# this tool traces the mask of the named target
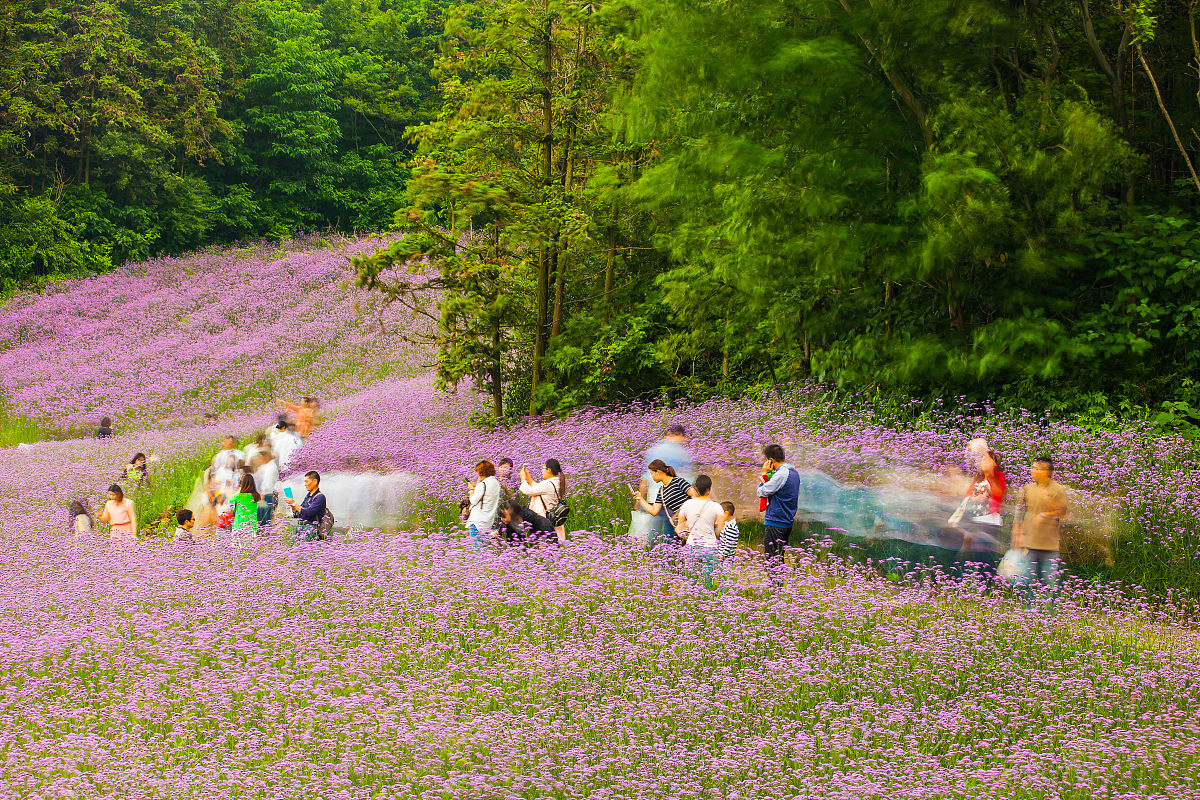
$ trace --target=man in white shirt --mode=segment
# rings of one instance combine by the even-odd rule
[[[302,443],[294,431],[294,425],[290,423],[279,423],[271,440],[271,448],[275,456],[280,474],[286,474],[295,451],[299,449]]]
[[[253,474],[257,490],[262,497],[263,503],[259,510],[259,525],[267,524],[273,516],[278,500],[276,493],[279,474],[279,467],[269,450],[262,450],[255,458],[255,470]]]

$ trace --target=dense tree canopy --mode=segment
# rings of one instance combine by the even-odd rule
[[[1191,368],[1200,338],[1196,157],[1200,148],[1200,43],[1192,0],[511,0],[216,0],[9,0],[0,16],[0,275],[7,284],[216,243],[322,228],[376,230],[396,225],[406,236],[359,266],[362,281],[432,317],[443,382],[472,381],[492,394],[496,415],[626,399],[665,391],[697,393],[812,376],[831,384],[954,395],[996,396],[1037,407],[1100,404],[1200,406]]]

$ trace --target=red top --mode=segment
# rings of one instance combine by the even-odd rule
[[[988,459],[991,463],[990,475],[987,466],[982,466],[974,478],[966,496],[969,497],[982,495],[984,490],[980,484],[986,481],[987,485],[986,490],[989,496],[988,513],[1000,513],[1006,491],[1006,476],[999,466],[995,454],[989,451]]]

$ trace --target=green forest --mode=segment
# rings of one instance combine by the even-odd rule
[[[5,0],[0,9],[0,283],[9,288],[198,248],[314,232],[397,232],[377,254],[356,261],[359,283],[427,318],[443,384],[472,383],[491,395],[495,417],[668,396],[698,396],[806,380],[876,396],[985,400],[1037,410],[1197,421],[1200,348],[1200,45],[1197,0],[394,0]]]

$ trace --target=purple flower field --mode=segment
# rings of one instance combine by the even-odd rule
[[[1052,452],[1082,514],[1113,531],[1138,530],[1140,545],[1182,565],[1197,557],[1199,490],[1190,480],[1191,444],[1135,427],[1099,434],[1014,413],[932,414],[922,428],[886,426],[869,413],[830,407],[812,387],[793,387],[782,396],[713,401],[689,407],[599,410],[484,432],[465,423],[480,402],[467,391],[440,395],[419,367],[422,355],[380,333],[380,311],[354,289],[346,255],[371,244],[350,242],[293,251],[208,254],[141,265],[12,300],[0,312],[4,399],[9,409],[65,428],[90,426],[101,412],[116,417],[116,439],[51,441],[0,451],[0,797],[27,798],[847,798],[1196,798],[1200,761],[1200,638],[1188,602],[1168,599],[1152,604],[1085,580],[1069,580],[1052,615],[970,582],[889,583],[875,571],[802,548],[792,566],[768,576],[751,553],[738,554],[721,595],[706,591],[685,566],[647,554],[614,531],[629,523],[619,484],[638,480],[642,452],[673,421],[689,425],[695,458],[730,488],[753,470],[761,443],[781,440],[800,463],[861,484],[935,485],[945,465],[962,462],[965,439],[985,434],[1006,460],[1012,487],[1026,482],[1032,456]],[[269,421],[269,399],[304,392],[321,396],[328,419],[297,457],[299,469],[406,471],[420,481],[410,523],[401,530],[347,531],[334,542],[305,544],[268,536],[247,550],[149,541],[125,547],[67,534],[66,503],[81,496],[95,504],[128,454],[141,449],[169,464],[211,453],[221,432],[247,433]],[[558,550],[474,551],[445,517],[475,460],[503,455],[533,465],[552,455],[564,463],[583,528]],[[217,429],[196,424],[208,410],[222,415]],[[383,313],[386,329],[410,323]]]

